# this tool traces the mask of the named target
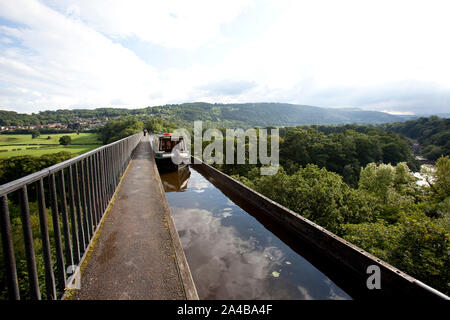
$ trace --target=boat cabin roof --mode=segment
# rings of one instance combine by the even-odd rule
[[[171,134],[157,134],[156,136],[160,139],[171,139],[173,137],[178,137],[178,139],[182,140],[183,138],[183,136],[175,136]]]

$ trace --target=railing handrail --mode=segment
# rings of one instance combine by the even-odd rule
[[[64,161],[38,171],[28,175],[4,184],[0,186],[0,196],[2,196],[15,191],[22,187],[25,184],[30,184],[37,181],[42,178],[46,177],[55,172],[68,167],[73,164],[90,156],[104,149],[112,146],[118,144],[124,140],[129,139],[137,135],[139,135],[142,133],[136,133],[136,134],[123,138],[119,140],[106,145],[104,145],[92,150]]]

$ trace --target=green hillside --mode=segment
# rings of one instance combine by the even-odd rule
[[[371,111],[365,111],[357,109],[344,109],[322,108],[310,106],[279,103],[258,103],[236,104],[185,103],[180,105],[171,105],[149,108],[146,109],[147,112],[172,121],[178,124],[200,120],[212,123],[219,123],[223,126],[238,126],[242,127],[251,126],[285,126],[307,124],[341,124],[350,123],[371,124],[398,121],[403,121],[402,117],[381,112]]]
[[[201,120],[211,126],[232,127],[271,126],[285,126],[309,124],[344,124],[348,123],[369,124],[403,121],[404,117],[376,111],[366,111],[354,108],[350,109],[323,108],[311,106],[280,103],[256,103],[234,104],[215,104],[196,102],[192,103],[176,104],[135,109],[102,108],[91,110],[78,109],[70,110],[45,111],[30,115],[4,111],[0,111],[0,125],[21,125],[57,122],[66,123],[85,118],[96,118],[100,119],[132,116],[136,116],[143,120],[154,117],[170,120],[181,126],[192,126],[192,121]]]

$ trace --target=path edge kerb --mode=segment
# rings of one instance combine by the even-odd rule
[[[168,227],[172,242],[175,255],[175,260],[180,278],[182,283],[185,294],[187,300],[199,300],[198,294],[196,288],[188,263],[173,219],[169,204],[168,203],[163,186],[154,158],[154,154],[152,146],[151,139],[149,139],[151,157],[153,164],[153,168],[161,196],[162,202],[163,207],[165,211],[165,214],[168,218]]]

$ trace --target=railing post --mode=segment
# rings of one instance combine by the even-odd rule
[[[58,284],[58,288],[61,295],[64,291],[66,283],[65,268],[63,255],[63,251],[61,241],[61,235],[59,218],[57,198],[55,177],[52,172],[49,177],[51,197],[52,219],[53,223],[55,244],[56,252],[57,266]]]
[[[86,237],[85,236],[85,226],[83,222],[82,215],[82,204],[80,195],[80,191],[79,182],[80,176],[77,163],[74,164],[75,176],[75,197],[77,214],[78,230],[79,235],[78,236],[80,247],[80,254],[86,249],[87,245],[88,242]],[[84,206],[83,208],[83,213],[84,211]]]
[[[7,285],[8,287],[9,296],[11,300],[19,300],[20,298],[17,275],[12,236],[11,226],[8,207],[8,202],[6,194],[0,198],[1,205],[0,206],[0,224],[2,240],[4,260],[5,264]]]
[[[63,224],[64,240],[65,245],[66,263],[68,265],[74,265],[72,251],[70,236],[69,224],[68,219],[67,204],[65,188],[64,169],[59,172],[59,189],[61,208],[61,215]]]
[[[71,228],[73,249],[72,249],[74,264],[78,264],[80,260],[80,250],[77,229],[76,211],[75,206],[75,197],[73,183],[74,183],[73,178],[72,166],[67,167],[68,179],[68,186],[70,213]]]
[[[89,182],[89,186],[91,201],[92,214],[93,222],[93,227],[94,233],[96,229],[98,224],[98,209],[96,203],[95,181],[95,178],[93,164],[93,155],[91,155],[88,159],[88,166]]]
[[[87,202],[86,203],[87,205],[88,219],[90,234],[90,240],[93,235],[95,231],[93,214],[92,201],[91,185],[89,175],[89,158],[86,158],[84,162],[84,171],[85,179],[84,181],[87,198],[86,197]]]
[[[113,185],[113,189],[115,189],[117,185],[118,167],[118,145],[115,145],[113,151],[114,151],[113,158],[114,163],[113,166],[113,171],[114,169],[113,176],[114,180]]]
[[[81,187],[82,204],[83,210],[83,219],[85,227],[85,248],[87,248],[89,244],[92,232],[90,224],[89,211],[88,206],[89,206],[87,197],[86,182],[85,178],[86,176],[84,163],[85,159],[79,162],[80,169]]]
[[[21,210],[21,217],[24,240],[26,255],[27,268],[29,284],[30,294],[32,299],[40,300],[41,298],[37,273],[35,256],[32,231],[30,220],[29,204],[28,202],[27,185],[25,184],[21,189],[19,193],[20,194]]]
[[[105,176],[105,169],[104,171],[105,166],[105,162],[106,160],[104,156],[105,152],[104,148],[100,153],[100,160],[99,164],[101,169],[100,171],[101,175],[101,181],[102,189],[101,187],[102,195],[103,212],[103,214],[107,207],[106,195],[107,193],[107,186]]]
[[[100,193],[100,183],[99,179],[98,160],[98,153],[93,154],[93,171],[94,177],[95,195],[97,211],[97,223],[98,225],[103,214],[103,206],[101,202]]]
[[[46,292],[48,300],[55,300],[57,297],[55,285],[55,281],[52,264],[50,243],[48,231],[48,227],[47,214],[46,210],[44,188],[42,178],[37,183],[37,195],[39,212],[40,226],[42,242],[43,254],[44,258],[45,270]]]

